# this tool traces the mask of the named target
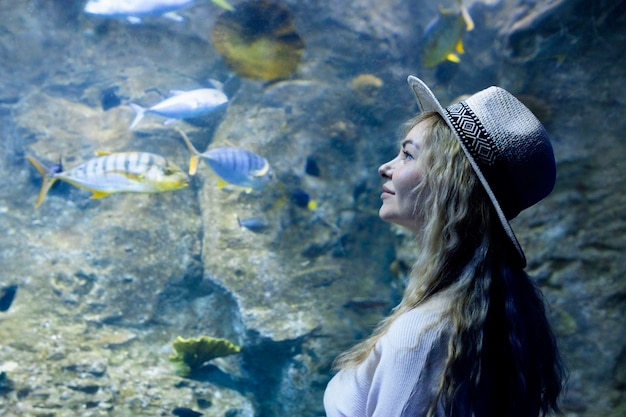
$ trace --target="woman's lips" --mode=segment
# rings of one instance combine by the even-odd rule
[[[395,193],[388,188],[384,186],[383,187],[383,191],[381,195],[382,200],[383,199],[386,198],[395,194]]]

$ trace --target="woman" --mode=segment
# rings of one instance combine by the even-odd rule
[[[410,122],[398,156],[378,169],[384,180],[380,218],[410,229],[415,234],[419,250],[402,301],[370,337],[339,357],[336,364],[340,370],[328,385],[324,400],[327,417],[432,417],[532,417],[559,412],[557,400],[561,392],[564,372],[555,339],[546,316],[541,294],[523,270],[526,264],[525,256],[508,221],[549,194],[554,186],[556,174],[554,156],[545,131],[539,121],[524,105],[503,89],[493,86],[445,109],[421,80],[410,76],[408,80],[423,112]]]

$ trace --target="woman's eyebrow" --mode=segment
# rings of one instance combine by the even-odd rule
[[[408,144],[415,146],[413,147],[417,147],[417,146],[413,140],[409,139],[404,139],[401,144],[401,148],[403,148]]]

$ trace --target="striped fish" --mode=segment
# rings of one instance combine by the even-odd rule
[[[249,151],[238,148],[224,147],[211,149],[203,153],[198,152],[185,133],[181,130],[177,129],[181,135],[191,155],[190,158],[189,175],[195,175],[200,158],[204,159],[220,179],[217,186],[221,188],[229,184],[242,187],[247,191],[263,189],[273,178],[273,174],[269,162],[264,158],[259,155]]]
[[[41,163],[32,156],[25,157],[37,170],[43,176],[43,181],[35,207],[39,207],[53,184],[58,180],[67,182],[75,186],[92,192],[92,199],[101,198],[113,193],[131,192],[136,193],[157,193],[185,188],[188,184],[188,177],[181,169],[161,156],[156,154],[141,152],[133,152],[111,153],[99,152],[97,157],[66,171],[60,172],[55,172]]]

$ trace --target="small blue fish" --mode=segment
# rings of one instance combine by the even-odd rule
[[[203,413],[199,412],[196,411],[186,407],[177,407],[172,410],[172,414],[177,416],[180,417],[199,417],[203,415]]]
[[[9,309],[15,297],[18,287],[18,286],[14,284],[0,288],[0,311],[4,312]]]
[[[83,9],[85,13],[102,17],[111,18],[125,18],[130,22],[135,24],[141,23],[141,17],[162,15],[176,21],[183,21],[182,17],[173,12],[194,2],[194,0],[89,0]],[[213,3],[229,11],[235,10],[226,0],[213,0]]]
[[[265,220],[259,217],[253,217],[242,219],[241,220],[238,216],[237,219],[239,226],[244,227],[252,232],[259,233],[263,231],[269,227],[269,226]]]
[[[253,189],[260,190],[273,180],[273,174],[269,162],[264,158],[252,152],[243,149],[227,147],[215,148],[202,153],[197,151],[187,136],[183,131],[178,129],[191,155],[190,160],[189,175],[195,175],[200,158],[204,159],[205,161],[220,178],[217,186],[221,188],[229,184],[242,187],[248,192]]]
[[[168,118],[165,123],[167,125],[179,119],[191,118],[209,114],[218,111],[227,105],[228,101],[228,97],[218,88],[204,88],[188,91],[172,91],[174,96],[164,100],[149,108],[144,108],[134,103],[129,103],[132,109],[136,112],[136,116],[129,128],[130,131],[141,121],[146,113],[154,113]]]

